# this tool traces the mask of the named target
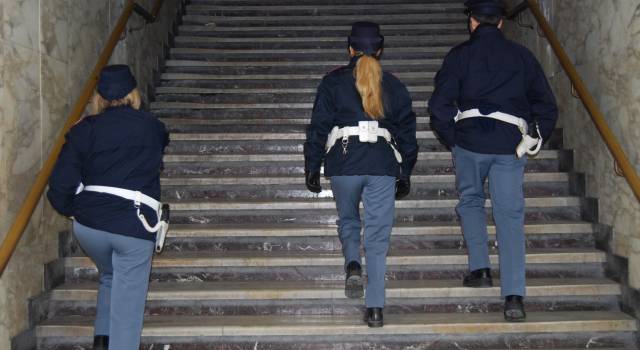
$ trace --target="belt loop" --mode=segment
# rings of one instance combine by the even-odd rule
[[[139,208],[140,208],[141,203],[142,193],[139,191],[137,191],[135,192],[134,207]]]

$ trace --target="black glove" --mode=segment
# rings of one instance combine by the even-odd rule
[[[396,193],[395,198],[398,200],[402,199],[407,196],[410,192],[410,179],[408,178],[400,178],[396,180]]]
[[[308,190],[315,193],[319,193],[323,190],[322,189],[320,185],[320,173],[318,172],[313,172],[305,171],[305,183]]]

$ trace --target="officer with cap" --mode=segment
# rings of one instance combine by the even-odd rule
[[[140,343],[145,303],[156,234],[148,230],[143,223],[153,226],[158,226],[157,209],[149,207],[149,203],[157,206],[160,195],[159,177],[164,149],[168,142],[168,136],[164,124],[154,116],[140,109],[141,100],[136,81],[127,65],[112,65],[104,68],[101,72],[92,105],[95,115],[86,117],[74,126],[66,135],[66,140],[49,182],[48,197],[53,207],[61,214],[73,218],[73,232],[81,247],[97,266],[99,274],[99,286],[94,336],[94,350],[137,350]],[[137,201],[121,197],[122,193],[137,193]],[[114,194],[103,192],[113,190]]]
[[[344,267],[346,272],[345,293],[348,298],[360,298],[363,294],[360,248],[360,236],[362,225],[359,210],[360,201],[364,206],[364,246],[368,280],[365,299],[367,310],[365,320],[370,327],[383,327],[382,311],[385,300],[385,280],[386,260],[394,218],[395,200],[410,194],[410,176],[417,158],[416,121],[411,98],[405,86],[393,75],[382,70],[379,60],[383,50],[383,38],[377,24],[368,22],[358,22],[353,25],[348,41],[348,51],[351,57],[350,63],[327,74],[319,85],[304,148],[306,185],[311,192],[321,193],[320,170],[324,160],[324,175],[329,177],[338,212],[338,233],[345,261]]]
[[[525,293],[525,250],[523,177],[528,154],[535,154],[544,140],[548,140],[555,126],[558,114],[556,102],[545,75],[535,57],[525,48],[506,39],[501,31],[505,9],[502,1],[488,0],[469,0],[465,4],[471,38],[448,53],[435,79],[435,89],[428,103],[432,128],[444,144],[452,150],[456,171],[456,185],[460,198],[456,210],[460,218],[469,256],[469,273],[464,277],[463,285],[469,287],[489,287],[493,285],[490,268],[485,202],[484,183],[488,179],[494,220],[497,230],[501,287],[501,294],[505,301],[504,317],[508,321],[524,321],[526,317],[523,304]]]

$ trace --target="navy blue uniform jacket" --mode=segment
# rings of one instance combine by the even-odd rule
[[[84,118],[67,133],[66,141],[49,181],[49,190],[47,195],[54,208],[64,216],[74,216],[76,221],[91,228],[148,240],[155,240],[155,235],[146,231],[137,217],[133,202],[113,195],[85,191],[75,196],[77,184],[109,186],[139,191],[158,200],[160,199],[160,190],[159,175],[161,170],[163,151],[168,142],[168,136],[164,124],[151,114],[128,107],[115,107],[107,109],[101,114]],[[143,204],[142,211],[150,225],[155,225],[157,218],[155,212]]]
[[[379,120],[379,127],[388,129],[404,161],[399,165],[389,144],[380,137],[377,143],[359,143],[357,136],[350,137],[346,156],[343,152],[341,140],[337,141],[328,154],[325,154],[325,146],[328,135],[334,127],[357,126],[359,121],[371,121],[364,111],[360,95],[356,88],[353,72],[358,58],[353,58],[349,65],[336,69],[325,76],[318,88],[310,125],[307,128],[307,137],[304,145],[305,169],[312,172],[319,172],[323,161],[325,161],[324,176],[357,175],[365,175],[409,177],[416,162],[418,151],[416,136],[416,118],[412,108],[411,96],[404,85],[390,73],[384,72],[382,82],[385,117]]]
[[[431,116],[431,126],[443,143],[449,147],[456,145],[473,152],[487,154],[513,154],[522,137],[517,127],[507,123],[487,118],[473,118],[454,123],[453,118],[461,111],[478,108],[484,114],[498,111],[524,118],[531,124],[534,120],[538,121],[543,139],[548,140],[555,126],[558,114],[556,102],[545,75],[536,59],[528,49],[506,39],[498,28],[494,26],[481,25],[472,34],[470,40],[452,49],[446,57],[435,79],[435,89],[428,103]]]

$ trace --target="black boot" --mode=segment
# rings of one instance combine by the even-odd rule
[[[101,335],[96,335],[94,338],[93,346],[93,350],[108,350],[109,340],[109,336]]]
[[[346,268],[345,293],[346,297],[354,299],[362,298],[364,294],[363,288],[362,275],[362,269],[360,263],[353,261],[348,264]]]
[[[526,314],[524,310],[523,297],[518,295],[510,295],[505,298],[504,316],[506,321],[511,322],[524,322],[526,318]]]
[[[493,286],[492,280],[491,273],[489,268],[485,268],[481,269],[475,270],[465,276],[463,280],[463,286],[467,287],[478,288],[484,288]]]
[[[382,308],[367,308],[365,316],[365,321],[371,329],[372,328],[376,328],[383,327],[383,315]]]

